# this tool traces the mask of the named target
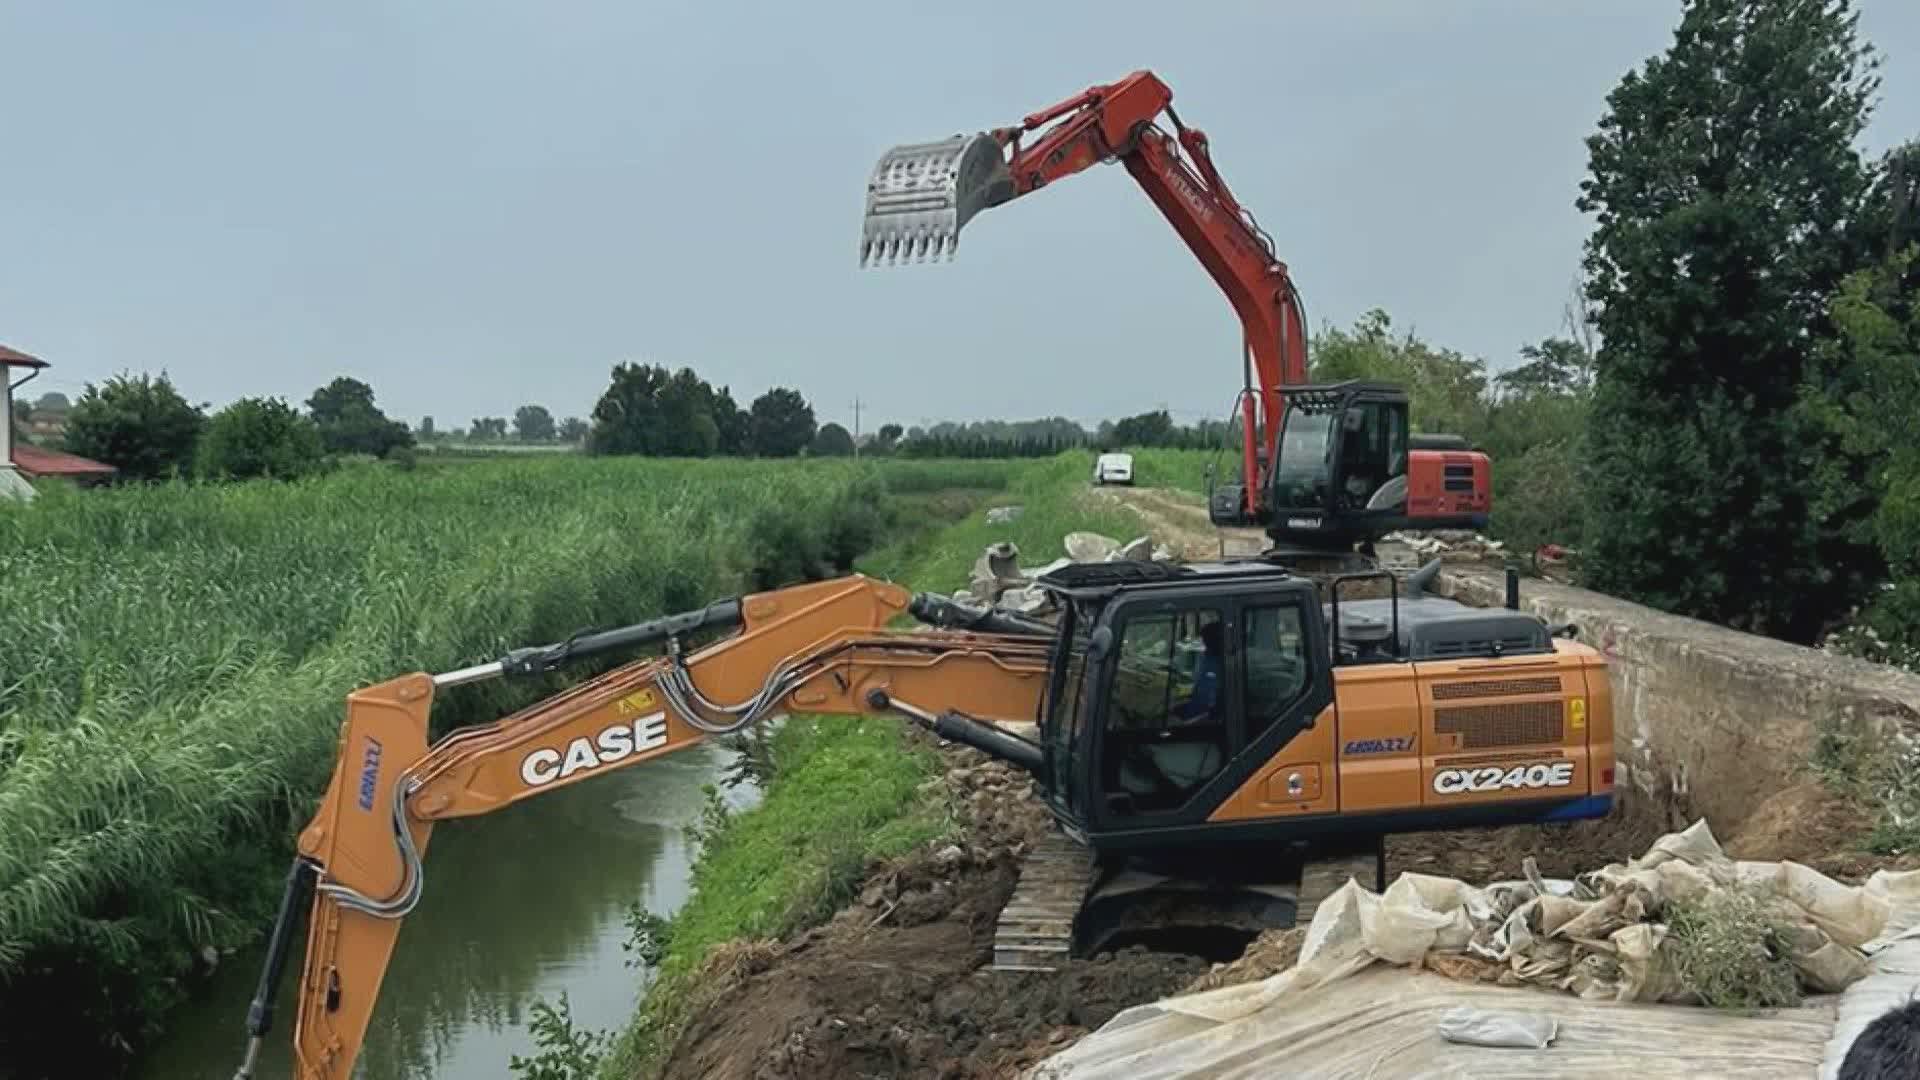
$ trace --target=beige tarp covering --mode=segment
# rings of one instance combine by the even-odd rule
[[[1744,883],[1777,898],[1780,913],[1796,925],[1792,953],[1803,983],[1816,990],[1879,987],[1883,997],[1899,987],[1875,971],[1870,956],[1908,956],[1886,945],[1920,921],[1920,872],[1875,875],[1864,887],[1846,887],[1796,863],[1737,862],[1727,858],[1703,822],[1660,839],[1643,857],[1565,882],[1530,881],[1477,888],[1446,878],[1404,873],[1381,895],[1350,882],[1318,909],[1295,967],[1263,981],[1171,999],[1129,1010],[1033,1072],[1046,1080],[1135,1080],[1164,1076],[1448,1077],[1639,1075],[1817,1076],[1830,1055],[1835,1065],[1847,1045],[1835,1023],[1857,1029],[1873,1017],[1831,993],[1763,1017],[1738,1017],[1683,1003],[1691,997],[1678,982],[1664,926],[1649,917],[1667,903]],[[1460,1007],[1553,1017],[1559,1026],[1547,1049],[1490,1048],[1446,1042],[1439,1033],[1441,1017]],[[1453,980],[1420,968],[1462,971],[1515,986]]]

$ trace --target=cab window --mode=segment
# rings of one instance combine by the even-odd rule
[[[1245,744],[1257,741],[1304,696],[1309,688],[1308,651],[1300,603],[1288,603],[1250,607],[1244,610],[1242,655],[1244,686]]]
[[[1225,655],[1227,627],[1222,609],[1201,608],[1136,617],[1126,622],[1118,646],[1102,753],[1102,774],[1108,793],[1123,793],[1135,813],[1177,809],[1223,768],[1230,754],[1229,723],[1231,707]]]

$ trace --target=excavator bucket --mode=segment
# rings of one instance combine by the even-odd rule
[[[992,134],[983,133],[928,143],[897,146],[882,155],[869,181],[860,254],[862,267],[953,258],[957,250],[959,231],[977,212],[1010,200],[1014,186],[999,142]]]

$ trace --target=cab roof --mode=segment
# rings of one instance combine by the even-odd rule
[[[1282,566],[1261,559],[1223,560],[1178,564],[1124,560],[1109,562],[1071,564],[1037,578],[1037,584],[1050,591],[1080,599],[1103,599],[1121,590],[1237,578],[1282,579],[1293,576]]]

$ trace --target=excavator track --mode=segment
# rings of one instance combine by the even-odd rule
[[[1096,859],[1088,849],[1056,829],[1026,855],[1013,893],[997,919],[991,970],[1009,972],[1044,972],[1058,969],[1075,955],[1077,924],[1100,876]],[[1283,860],[1292,870],[1285,879],[1247,890],[1256,899],[1280,900],[1279,908],[1262,901],[1266,915],[1243,923],[1248,911],[1232,919],[1249,931],[1309,925],[1322,904],[1351,879],[1372,891],[1384,890],[1384,848],[1376,839],[1363,848]],[[1202,883],[1180,881],[1136,874],[1119,891],[1127,894],[1128,918],[1156,926],[1170,896],[1191,895]],[[1101,895],[1115,884],[1110,873]]]
[[[1000,913],[996,927],[992,967],[996,971],[1051,971],[1065,963],[1072,954],[1075,919],[1094,879],[1095,861],[1092,852],[1056,828],[1026,855],[1013,894]]]

